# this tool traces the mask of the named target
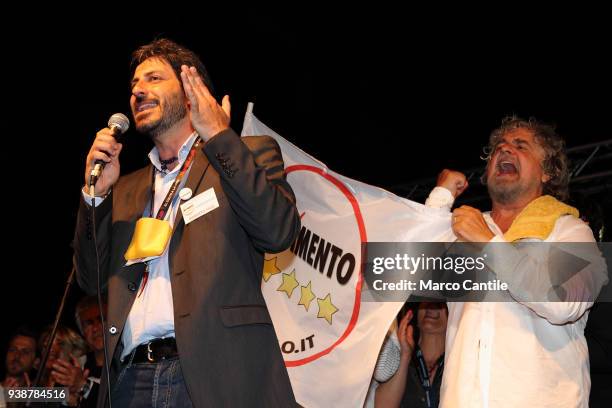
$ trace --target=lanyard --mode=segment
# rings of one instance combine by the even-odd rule
[[[172,202],[175,197],[177,189],[190,166],[195,156],[196,149],[199,145],[201,140],[199,135],[194,142],[182,166],[159,209],[155,218],[160,220],[164,219]],[[154,213],[155,183],[156,167],[152,166],[151,204],[150,213],[151,217]],[[149,262],[145,262],[145,269],[142,281],[141,289],[138,295],[139,297],[143,293],[148,280],[149,272]]]
[[[161,205],[155,218],[158,219],[163,220],[165,217],[171,204],[175,197],[177,189],[190,166],[195,156],[195,149],[199,146],[200,140],[199,135],[194,142],[189,152],[187,157]],[[151,198],[151,202],[150,215],[152,216],[154,212],[155,186],[155,179],[156,169],[153,165],[152,175]]]
[[[436,378],[430,379],[424,357],[421,349],[417,346],[415,355],[417,362],[417,370],[421,384],[425,392],[427,405],[430,408],[432,407],[431,395],[432,383]],[[443,365],[443,357],[441,357],[436,364],[438,367],[435,374],[439,373],[439,372]]]

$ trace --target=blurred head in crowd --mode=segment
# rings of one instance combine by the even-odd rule
[[[421,302],[418,307],[417,316],[417,323],[420,335],[421,336],[435,334],[445,335],[446,331],[448,312],[447,305],[443,302]]]
[[[36,334],[28,328],[22,327],[14,332],[11,337],[8,346],[5,363],[6,363],[6,376],[21,379],[25,373],[29,373],[35,368],[39,361],[37,356],[36,341]]]
[[[87,346],[83,338],[75,331],[67,327],[60,325],[57,330],[55,339],[49,353],[49,356],[44,368],[45,372],[43,376],[42,384],[45,385],[49,383],[49,375],[53,365],[59,358],[70,363],[72,357],[79,358],[87,352]],[[38,343],[39,351],[42,357],[45,347],[47,347],[52,327],[48,327],[41,335]]]
[[[87,344],[92,351],[97,352],[103,351],[103,335],[100,312],[96,295],[83,297],[77,304],[75,311],[75,317],[76,323]],[[104,302],[103,306],[106,312],[107,305]]]

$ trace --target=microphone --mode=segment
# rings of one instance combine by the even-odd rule
[[[401,356],[401,347],[397,338],[390,335],[385,340],[378,357],[373,375],[373,378],[380,383],[386,382],[396,373],[399,368]]]
[[[128,118],[124,114],[120,113],[114,113],[110,118],[108,122],[108,126],[110,129],[114,138],[118,141],[120,136],[128,130],[130,122]],[[101,160],[96,160],[93,168],[90,174],[89,184],[90,190],[92,190],[101,174],[102,171],[106,163]]]

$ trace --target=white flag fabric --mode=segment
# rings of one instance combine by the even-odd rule
[[[403,304],[399,302],[363,302],[362,244],[369,242],[427,242],[447,240],[450,232],[450,214],[404,199],[384,190],[343,176],[330,170],[322,163],[293,145],[259,121],[253,114],[249,103],[241,135],[269,135],[277,141],[281,148],[288,180],[295,193],[302,226],[300,234],[290,249],[280,254],[266,254],[262,284],[262,290],[272,318],[297,402],[305,407],[359,407],[363,405],[380,348],[388,328]]]

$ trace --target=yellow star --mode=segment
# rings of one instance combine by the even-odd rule
[[[264,259],[263,274],[263,278],[265,282],[267,282],[271,276],[279,273],[282,271],[276,266],[277,257],[274,257],[270,259]]]
[[[324,318],[331,326],[332,322],[332,315],[339,310],[332,304],[329,292],[324,299],[317,298],[318,305],[319,307],[319,311],[317,317],[320,318]]]
[[[306,311],[308,311],[311,301],[316,297],[314,293],[312,292],[311,287],[311,282],[309,282],[307,286],[301,286],[301,297],[298,303],[298,305],[302,305],[305,307]]]
[[[289,274],[283,273],[282,277],[283,281],[277,290],[285,292],[290,299],[293,291],[299,284],[296,278],[295,273],[295,269]]]

